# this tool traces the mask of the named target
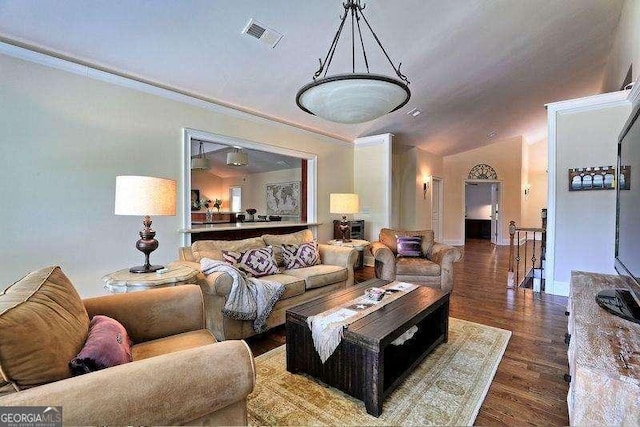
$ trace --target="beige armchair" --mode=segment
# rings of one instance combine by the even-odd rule
[[[73,287],[58,267],[50,267],[30,274],[0,294],[0,325],[4,328],[2,340],[13,339],[25,331],[19,325],[27,324],[31,337],[19,347],[9,345],[1,349],[0,357],[5,395],[0,396],[0,406],[62,406],[63,424],[68,425],[247,425],[246,397],[254,388],[255,372],[251,351],[243,341],[218,342],[205,327],[202,294],[198,286],[189,285],[80,300]],[[77,354],[78,349],[68,343],[74,340],[81,348],[87,333],[76,340],[69,335],[69,323],[87,325],[89,317],[101,313],[116,319],[124,325],[134,344],[132,348],[133,362],[74,377],[64,370],[71,355]],[[38,385],[24,384],[27,375],[34,372],[22,366],[28,363],[34,366],[59,367],[60,379]],[[54,314],[46,326],[37,318],[51,307],[55,310],[47,313],[68,313],[61,329]],[[30,346],[34,348],[28,361],[18,355]],[[54,351],[47,346],[56,343]],[[46,339],[31,339],[42,336]]]
[[[378,241],[372,243],[371,250],[375,260],[375,274],[378,279],[406,281],[444,290],[451,291],[453,287],[453,263],[462,259],[462,251],[455,247],[434,242],[434,235],[432,230],[424,230],[412,231],[383,228],[380,232]],[[417,258],[407,257],[397,257],[397,251],[396,236],[422,236],[422,253],[427,256]]]

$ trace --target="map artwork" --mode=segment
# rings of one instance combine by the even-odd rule
[[[277,215],[300,216],[300,182],[286,182],[282,183],[266,184],[267,215]]]

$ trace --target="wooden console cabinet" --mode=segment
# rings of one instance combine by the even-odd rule
[[[629,289],[633,286],[620,276],[573,271],[571,279],[571,287],[567,311],[569,317],[567,340],[569,344],[568,354],[570,382],[570,387],[567,399],[570,425],[640,425],[640,325],[613,315],[598,306],[594,298],[598,292],[605,289],[618,288]]]

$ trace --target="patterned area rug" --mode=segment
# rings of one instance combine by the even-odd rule
[[[382,415],[378,418],[368,415],[362,402],[351,397],[334,388],[325,385],[307,376],[290,374],[286,370],[285,346],[279,347],[256,358],[257,382],[254,391],[248,398],[249,425],[472,425],[483,402],[511,335],[510,331],[456,319],[450,318],[448,343],[441,345],[423,361],[419,367],[385,400]]]

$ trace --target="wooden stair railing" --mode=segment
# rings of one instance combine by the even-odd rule
[[[524,227],[517,227],[515,221],[510,221],[509,226],[510,241],[509,260],[509,268],[507,280],[507,287],[510,288],[520,287],[532,289],[537,292],[544,292],[545,288],[545,277],[544,273],[546,245],[546,209],[542,209],[542,228]],[[538,235],[541,240],[536,240]]]

